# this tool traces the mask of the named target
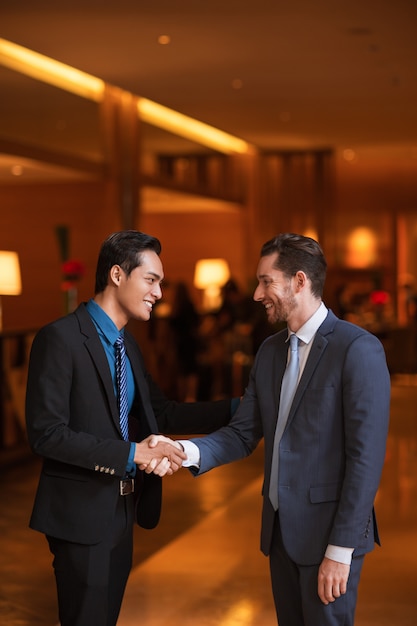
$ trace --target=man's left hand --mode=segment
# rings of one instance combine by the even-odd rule
[[[331,602],[333,602],[342,595],[346,593],[349,574],[350,570],[350,566],[345,564],[334,561],[325,557],[320,565],[318,575],[318,594],[322,602],[327,605]]]

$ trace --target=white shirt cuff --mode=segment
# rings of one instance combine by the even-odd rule
[[[188,440],[177,440],[182,445],[187,456],[186,460],[182,462],[182,467],[195,467],[199,468],[200,464],[200,451],[197,445],[192,442]]]
[[[326,549],[325,556],[326,557],[334,561],[349,565],[351,564],[352,556],[354,549],[345,547],[336,546],[329,544]]]

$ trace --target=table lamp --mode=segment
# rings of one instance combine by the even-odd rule
[[[227,261],[221,258],[210,258],[197,261],[194,274],[194,284],[196,288],[204,290],[203,295],[203,308],[205,312],[213,311],[219,308],[221,304],[221,289],[230,277],[230,270]]]
[[[21,278],[18,254],[16,252],[8,251],[0,251],[0,333],[3,329],[2,320],[2,306],[1,297],[4,295],[20,295],[22,290],[21,285]]]

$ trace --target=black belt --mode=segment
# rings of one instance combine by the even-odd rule
[[[120,495],[124,496],[132,494],[134,492],[135,482],[133,478],[126,478],[122,480],[120,480]]]

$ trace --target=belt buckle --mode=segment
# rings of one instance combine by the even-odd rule
[[[130,479],[126,479],[120,480],[120,495],[124,496],[132,494],[134,491],[134,479],[132,478],[128,478]]]

